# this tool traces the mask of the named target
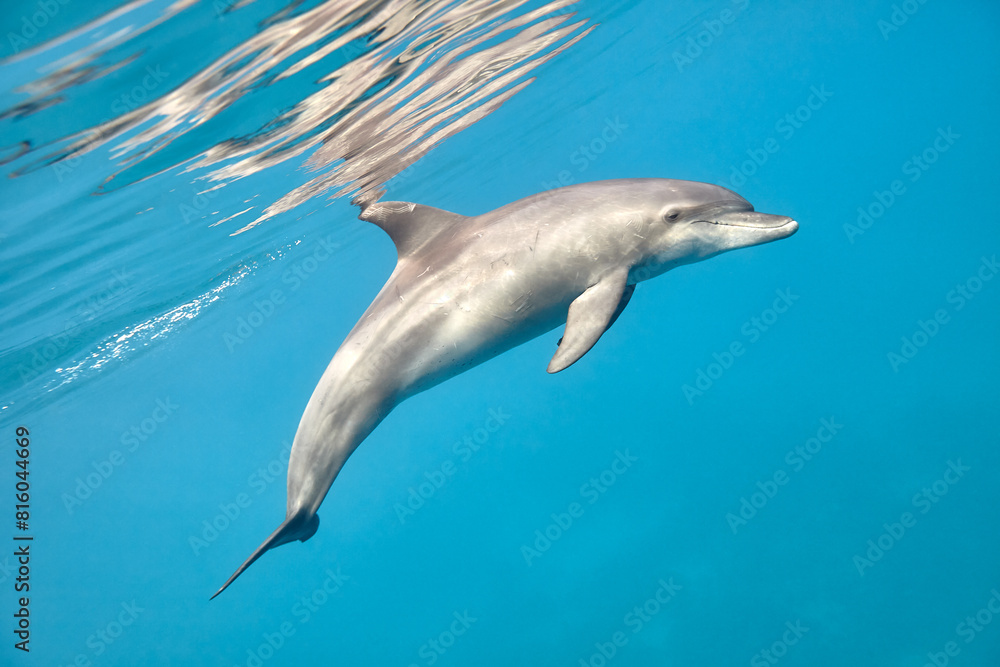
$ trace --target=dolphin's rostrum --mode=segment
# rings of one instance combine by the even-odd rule
[[[636,284],[677,267],[734,249],[757,245],[791,236],[799,226],[791,218],[754,212],[752,204],[728,189],[704,183],[663,179],[629,179],[586,183],[537,194],[479,216],[468,217],[413,203],[379,202],[364,208],[359,217],[384,229],[395,243],[399,260],[388,281],[335,354],[306,406],[293,442],[288,473],[286,519],[215,594],[219,594],[264,552],[284,543],[311,538],[319,525],[317,510],[349,456],[399,402],[565,323],[565,333],[546,370],[553,374],[573,364],[591,349],[628,303]]]

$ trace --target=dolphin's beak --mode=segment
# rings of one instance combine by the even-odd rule
[[[798,228],[798,223],[790,217],[767,214],[750,211],[729,211],[712,217],[712,219],[705,221],[714,224],[737,227],[760,229],[766,229],[784,232],[780,238],[784,238],[795,233]]]
[[[790,217],[760,213],[748,208],[735,209],[731,208],[708,212],[693,225],[695,232],[704,236],[707,246],[715,249],[716,252],[759,245],[786,238],[797,231],[798,223]]]

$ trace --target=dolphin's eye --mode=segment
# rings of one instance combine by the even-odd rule
[[[664,219],[668,221],[674,221],[679,218],[680,213],[675,210],[668,210],[664,215]]]

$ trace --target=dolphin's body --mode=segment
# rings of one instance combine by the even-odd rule
[[[405,202],[378,202],[364,209],[359,217],[384,229],[397,246],[398,262],[388,281],[335,354],[307,404],[294,439],[288,470],[286,519],[219,590],[216,596],[268,549],[292,541],[309,539],[318,528],[317,510],[349,456],[395,406],[403,400],[565,323],[565,334],[547,368],[551,374],[564,369],[583,356],[622,312],[638,282],[724,251],[761,244],[791,236],[798,226],[791,218],[753,212],[752,205],[734,192],[711,184],[665,179],[628,179],[579,184],[535,195],[479,216],[469,217]]]

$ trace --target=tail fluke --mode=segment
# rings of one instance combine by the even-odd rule
[[[236,580],[244,571],[266,552],[273,548],[296,540],[304,542],[314,535],[319,526],[319,517],[315,514],[309,516],[298,514],[285,520],[251,555],[210,599],[214,599]]]

